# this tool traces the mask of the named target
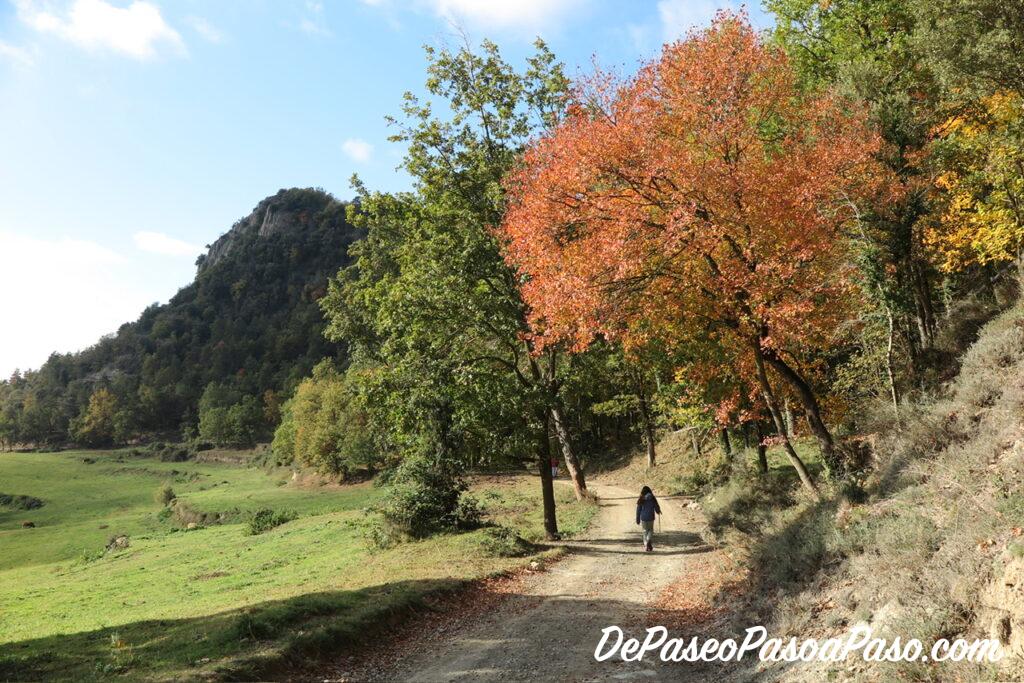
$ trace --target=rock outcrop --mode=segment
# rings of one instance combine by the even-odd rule
[[[327,193],[320,193],[319,197],[308,191],[302,191],[301,201],[297,201],[296,190],[281,190],[276,194],[261,201],[248,216],[236,222],[231,229],[222,235],[209,246],[207,254],[200,256],[197,262],[197,275],[215,266],[249,239],[267,239],[286,230],[299,230],[311,228],[319,209],[334,201]],[[311,198],[320,200],[320,206],[310,208],[309,203]]]

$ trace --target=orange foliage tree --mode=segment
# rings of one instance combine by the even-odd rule
[[[780,435],[786,434],[768,370],[782,378],[800,399],[827,466],[835,473],[841,466],[806,371],[808,353],[828,348],[855,295],[843,232],[856,198],[870,189],[865,179],[881,176],[872,159],[881,142],[861,118],[833,94],[801,94],[784,52],[761,41],[743,14],[720,13],[710,27],[664,48],[662,55],[625,83],[599,75],[577,99],[562,124],[528,149],[519,168],[508,177],[509,203],[501,230],[508,260],[520,270],[534,330],[542,344],[568,339],[581,349],[598,335],[623,339],[627,345],[655,337],[694,349],[693,377],[713,377],[717,369],[740,378],[752,398],[767,405]],[[784,444],[804,483],[813,490],[813,483],[788,441]]]

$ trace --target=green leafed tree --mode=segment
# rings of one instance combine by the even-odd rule
[[[913,42],[924,54],[930,67],[949,91],[969,96],[987,95],[995,91],[1011,91],[1024,95],[1024,69],[1019,55],[1024,54],[1024,3],[1014,0],[914,0],[908,4],[912,7],[916,20]]]
[[[379,459],[367,412],[363,407],[355,386],[345,375],[339,373],[328,360],[315,367],[311,377],[304,380],[298,386],[294,395],[284,406],[281,423],[276,430],[272,447],[278,462],[298,462],[328,473],[345,476],[356,470],[372,471]]]
[[[329,338],[348,341],[357,360],[369,369],[361,380],[390,449],[468,465],[498,461],[532,461],[542,475],[546,531],[557,534],[549,461],[548,426],[553,426],[580,496],[585,494],[585,483],[559,393],[561,355],[553,351],[535,356],[516,274],[505,264],[493,228],[501,222],[504,209],[503,178],[531,136],[552,122],[562,107],[568,84],[552,54],[540,41],[526,69],[519,72],[502,59],[496,46],[486,41],[479,50],[428,50],[427,101],[407,93],[395,140],[409,145],[403,167],[414,179],[414,191],[395,194],[371,193],[357,183],[360,196],[352,217],[369,235],[351,249],[357,264],[341,272],[323,301]]]
[[[201,439],[219,446],[251,446],[264,436],[267,431],[264,406],[255,396],[243,395],[223,384],[211,383],[205,389],[199,403],[199,419],[198,432]]]

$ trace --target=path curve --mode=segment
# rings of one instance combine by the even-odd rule
[[[394,680],[425,683],[526,680],[581,681],[652,680],[660,676],[656,657],[649,656],[641,663],[624,663],[617,657],[599,664],[593,656],[604,626],[620,625],[628,634],[639,635],[646,626],[644,618],[661,592],[687,571],[695,555],[709,550],[700,537],[700,515],[684,508],[682,499],[659,498],[663,513],[653,553],[643,552],[639,528],[635,523],[635,493],[611,485],[591,484],[590,488],[599,498],[600,511],[584,535],[564,543],[572,550],[570,556],[525,580],[521,592],[507,597],[493,611],[468,620],[431,644],[430,650],[405,656],[393,673]],[[676,666],[671,678],[684,681],[687,673]]]

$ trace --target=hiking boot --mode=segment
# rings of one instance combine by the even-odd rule
[[[653,544],[650,542],[648,542],[645,547],[646,551],[649,551],[647,552],[653,551]]]

